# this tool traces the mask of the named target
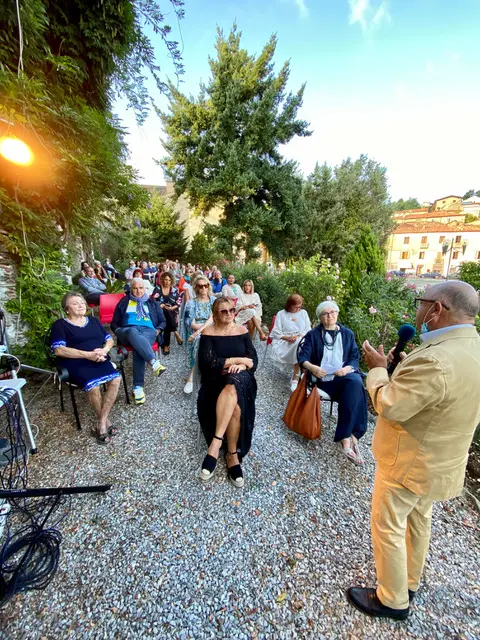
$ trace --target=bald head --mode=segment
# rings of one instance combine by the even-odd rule
[[[470,285],[461,281],[447,281],[430,287],[426,296],[430,299],[439,301],[448,307],[450,316],[457,322],[461,320],[465,321],[468,317],[472,322],[479,311],[480,306],[478,292]]]

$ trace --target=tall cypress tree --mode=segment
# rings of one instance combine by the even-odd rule
[[[187,193],[191,203],[198,213],[205,214],[216,205],[224,208],[220,227],[206,226],[206,233],[218,239],[221,248],[244,249],[248,256],[254,256],[257,243],[262,242],[279,258],[289,254],[284,238],[295,235],[302,219],[302,182],[295,163],[285,161],[278,148],[297,135],[308,136],[308,122],[297,119],[297,113],[302,103],[304,86],[295,94],[285,92],[289,76],[289,62],[285,63],[276,76],[273,69],[273,58],[277,42],[273,35],[257,58],[241,47],[241,35],[235,25],[227,38],[219,30],[216,45],[217,58],[209,60],[211,76],[207,86],[202,86],[198,98],[187,97],[171,85],[170,111],[161,115],[167,138],[164,143],[168,156],[163,162],[166,172],[175,182],[176,194]]]

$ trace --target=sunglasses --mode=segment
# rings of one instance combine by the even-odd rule
[[[436,300],[422,298],[418,297],[419,298],[415,298],[414,303],[415,308],[418,309],[420,305],[421,302],[428,302],[432,303],[439,302],[446,310],[450,310],[450,307],[449,307],[440,301]]]
[[[221,309],[220,312],[221,315],[230,315],[235,313],[235,308],[230,308],[228,309]]]
[[[207,284],[198,284],[197,287],[199,289],[204,289],[202,288],[208,289],[209,287],[209,285]]]

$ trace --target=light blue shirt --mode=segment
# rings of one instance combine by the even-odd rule
[[[435,338],[442,334],[450,331],[456,329],[468,327],[475,327],[471,324],[459,324],[445,327],[425,333],[420,335],[420,339],[424,342],[431,339]]]

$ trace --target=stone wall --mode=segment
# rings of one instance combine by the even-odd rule
[[[26,342],[25,331],[27,326],[21,320],[18,314],[14,314],[7,311],[5,306],[8,301],[16,297],[16,290],[17,270],[11,256],[0,241],[0,307],[5,314],[6,322],[6,337],[8,346],[10,347],[15,344],[24,345]]]

